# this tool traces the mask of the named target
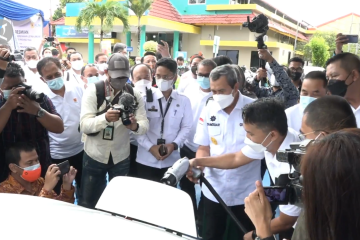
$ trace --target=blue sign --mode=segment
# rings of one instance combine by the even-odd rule
[[[82,32],[77,32],[74,26],[69,26],[61,25],[55,27],[56,31],[56,36],[59,38],[88,38],[88,30],[86,29],[82,29]],[[111,33],[107,33],[109,34],[104,34],[103,38],[111,38]],[[96,38],[100,38],[100,35],[98,34],[94,34],[95,39]]]
[[[176,61],[177,57],[181,57],[180,56],[184,58],[185,61],[189,60],[187,58],[187,52],[183,51],[177,51],[175,54],[174,60],[175,59]]]
[[[129,46],[127,48],[128,53],[129,52],[133,52],[133,47]]]

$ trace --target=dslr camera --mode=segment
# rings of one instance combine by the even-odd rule
[[[23,59],[23,57],[20,51],[19,50],[15,50],[13,54],[11,54],[8,58],[4,58],[0,57],[0,59],[1,59],[8,62],[17,61],[22,61]]]
[[[44,93],[36,91],[37,90],[32,89],[32,86],[27,85],[23,84],[21,85],[16,86],[16,88],[22,87],[26,87],[24,88],[26,89],[21,92],[19,92],[19,94],[23,94],[29,98],[31,100],[35,101],[39,103],[43,103]]]
[[[249,16],[247,16],[247,22],[243,23],[243,27],[249,28],[250,31],[253,32],[265,35],[269,29],[268,24],[268,19],[264,14],[260,14],[252,19],[252,21],[251,22]]]
[[[116,104],[113,106],[113,110],[121,111],[120,112],[120,117],[124,126],[127,126],[131,124],[130,115],[130,114],[134,113],[136,109],[132,106],[134,105],[122,105]]]

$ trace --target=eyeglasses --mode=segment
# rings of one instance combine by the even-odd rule
[[[297,69],[293,68],[290,68],[290,71],[295,72],[303,73],[301,72],[303,72],[303,68],[299,67],[301,68],[295,68]]]
[[[307,133],[303,134],[299,134],[298,136],[301,141],[302,141],[306,140],[306,135],[307,135],[317,132],[322,131],[320,130],[316,131],[314,131]],[[322,134],[324,133],[322,132],[320,132],[318,136],[317,134],[317,137],[313,140],[317,140],[321,135]]]

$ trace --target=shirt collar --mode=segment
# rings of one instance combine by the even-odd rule
[[[173,99],[177,99],[178,93],[177,94],[176,90],[172,89],[172,91],[170,97]],[[166,98],[163,96],[163,95],[162,93],[162,97]]]

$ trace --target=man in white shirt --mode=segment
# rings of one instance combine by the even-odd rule
[[[285,110],[287,116],[287,120],[288,126],[297,132],[299,132],[301,127],[301,122],[305,108],[313,101],[321,97],[326,96],[327,92],[327,81],[325,73],[320,71],[314,71],[308,73],[305,77],[304,81],[303,81],[301,90],[300,95],[300,103]]]
[[[64,122],[64,130],[61,134],[57,134],[49,132],[50,147],[50,151],[52,163],[58,164],[67,160],[69,161],[70,165],[77,169],[77,174],[75,178],[76,182],[76,189],[78,193],[81,185],[83,150],[84,146],[81,140],[82,135],[78,130],[80,120],[81,102],[83,94],[83,89],[79,86],[69,82],[64,82],[63,73],[59,59],[50,57],[52,58],[43,58],[38,64],[38,69],[42,79],[48,86],[50,90],[46,92],[47,96],[50,98]],[[62,178],[60,179],[54,190],[58,195],[61,192]]]
[[[82,81],[81,76],[81,70],[84,65],[82,54],[79,52],[73,52],[68,55],[67,58],[70,62],[71,66],[71,69],[66,72],[65,81],[70,81],[74,83],[78,84],[82,87],[84,87],[85,83]]]
[[[215,62],[210,59],[205,59],[198,64],[197,69],[197,77],[196,82],[191,83],[184,93],[190,100],[191,104],[191,108],[193,116],[193,121],[191,130],[187,139],[186,139],[182,148],[180,148],[180,154],[181,158],[186,157],[190,159],[195,158],[197,149],[198,149],[199,145],[194,142],[194,137],[196,132],[197,124],[199,120],[200,115],[208,100],[212,95],[210,87],[210,79],[209,77],[212,70],[217,66]],[[186,178],[182,178],[180,182],[180,186],[182,190],[188,193],[191,198],[193,202],[194,210],[197,210],[196,203],[196,199],[194,183],[190,181]],[[197,216],[197,214],[194,215]]]
[[[183,93],[185,90],[191,83],[196,82],[197,74],[196,76],[197,68],[198,64],[203,60],[204,60],[203,56],[199,55],[195,55],[191,58],[190,65],[190,70],[186,72],[181,76],[179,84],[177,90],[179,93]]]
[[[87,88],[89,84],[95,83],[99,81],[100,81],[100,72],[97,65],[93,64],[86,64],[81,70],[81,78],[84,83],[84,87],[85,89]]]
[[[108,57],[105,53],[100,53],[95,56],[95,63],[97,66],[99,70],[99,76],[100,80],[106,80],[106,76],[105,71],[107,69],[107,65]]]
[[[276,158],[276,152],[279,150],[284,150],[289,148],[291,143],[300,141],[298,135],[293,129],[287,127],[287,121],[283,105],[273,98],[262,98],[242,108],[242,116],[244,121],[243,125],[246,132],[246,138],[244,143],[248,145],[244,147],[239,151],[235,153],[231,153],[216,157],[197,158],[190,161],[192,167],[200,166],[209,167],[213,167],[223,169],[233,169],[241,167],[245,167],[256,162],[261,163],[255,160],[265,158],[271,179],[273,181],[282,174],[286,174],[290,172],[289,164],[278,162]],[[271,231],[275,234],[291,229],[300,213],[301,209],[295,206],[289,205],[284,205],[280,207],[280,216],[272,220],[271,225]],[[242,186],[243,182],[236,179],[233,184]],[[245,235],[244,239],[251,239],[252,232]],[[244,200],[244,196],[240,199]],[[207,176],[205,171],[205,177]]]
[[[180,157],[178,148],[182,146],[190,131],[192,123],[192,112],[188,111],[191,107],[189,99],[175,90],[173,90],[173,85],[177,77],[177,66],[176,61],[170,58],[162,58],[156,64],[156,72],[155,77],[158,88],[161,92],[154,93],[153,102],[146,102],[146,110],[150,125],[149,130],[145,135],[137,136],[138,145],[137,160],[137,173],[138,177],[159,182],[168,168],[172,166]]]
[[[213,100],[210,100],[203,110],[198,122],[197,130],[194,139],[194,143],[199,145],[196,155],[197,158],[216,156],[231,152],[239,152],[245,145],[244,141],[246,133],[243,127],[243,121],[240,116],[244,106],[255,100],[242,95],[239,90],[240,86],[243,86],[245,79],[238,76],[234,68],[229,65],[225,65],[215,68],[210,75],[210,87],[213,94]],[[213,168],[205,168],[204,172],[207,179],[224,201],[233,211],[239,220],[248,230],[254,227],[244,211],[244,198],[251,192],[255,190],[254,181],[261,179],[260,174],[260,161],[255,161],[245,166],[231,170],[224,170]],[[227,219],[228,215],[208,189],[204,184],[202,190],[204,196],[204,208],[203,239],[212,240],[222,239],[225,233]],[[236,236],[239,240],[244,235],[236,227]]]
[[[348,53],[342,53],[335,56],[328,60],[326,64],[326,74],[328,81],[328,88],[329,92],[333,95],[337,95],[345,98],[350,104],[357,120],[357,125],[360,126],[360,62],[360,58],[354,54]]]
[[[130,76],[129,65],[129,61],[126,56],[120,53],[115,53],[110,58],[108,64],[109,66],[106,74],[109,80],[104,82],[100,81],[95,84],[90,84],[86,90],[83,97],[81,110],[80,129],[86,135],[84,151],[82,183],[79,205],[91,208],[94,208],[106,185],[106,175],[108,172],[110,180],[117,176],[124,176],[128,174],[129,168],[129,146],[130,142],[129,135],[129,131],[133,131],[134,134],[145,134],[149,127],[149,123],[146,117],[146,113],[143,99],[138,91],[131,88],[126,82]],[[134,114],[129,115],[131,123],[125,126],[120,118],[120,111],[114,109],[111,107],[123,100],[126,95],[126,101],[131,94],[134,98],[134,103],[138,103]]]

